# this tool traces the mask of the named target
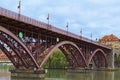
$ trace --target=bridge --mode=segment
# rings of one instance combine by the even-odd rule
[[[81,68],[90,67],[88,66],[93,62],[97,69],[102,67],[107,68],[111,66],[110,59],[111,47],[106,46],[98,42],[96,42],[92,40],[79,35],[74,34],[67,31],[62,30],[53,26],[52,25],[41,22],[28,17],[11,11],[0,7],[0,48],[5,54],[17,69],[31,69],[35,68],[38,69],[42,68],[42,67],[45,62],[53,52],[54,50],[59,49],[62,51],[65,56],[67,61],[68,61],[70,69],[71,68]]]

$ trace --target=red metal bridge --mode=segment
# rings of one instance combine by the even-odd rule
[[[20,15],[14,12],[7,10],[3,8],[0,8],[0,48],[11,61],[16,68],[25,69],[37,68],[38,69],[42,67],[42,66],[49,57],[53,52],[54,50],[59,49],[62,51],[66,58],[69,64],[69,67],[75,68],[77,67],[86,68],[84,67],[89,67],[89,64],[94,63],[97,68],[104,67],[108,67],[109,65],[109,58],[108,60],[111,50],[111,48],[102,44],[99,43],[91,40],[84,37],[80,36],[74,34],[57,28],[51,25],[32,19],[23,15]]]

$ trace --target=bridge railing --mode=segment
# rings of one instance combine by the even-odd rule
[[[25,23],[30,24],[34,26],[36,26],[40,28],[47,29],[57,33],[60,34],[67,36],[73,37],[73,38],[85,41],[86,42],[90,43],[100,46],[107,48],[106,47],[110,49],[110,47],[108,47],[102,44],[100,44],[94,41],[89,39],[82,36],[79,36],[70,32],[60,29],[57,28],[51,25],[49,25],[47,24],[36,20],[23,15],[16,13],[6,9],[0,7],[0,15],[2,15],[2,16],[17,20]]]
[[[33,19],[23,15],[16,13],[6,9],[0,7],[0,15],[11,18],[17,20],[30,24],[36,26],[41,26],[43,28],[47,28],[44,26],[48,25],[44,23]]]

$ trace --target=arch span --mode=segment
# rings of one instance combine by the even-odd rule
[[[51,46],[51,47],[44,59],[42,61],[40,65],[41,68],[42,66],[49,57],[53,52],[53,51],[62,46],[68,44],[74,46],[79,52],[82,57],[83,60],[85,64],[86,67],[87,65],[86,61],[81,51],[77,45],[72,42],[68,41],[63,41],[53,46]]]
[[[89,57],[88,65],[89,65],[93,58],[97,55],[103,55],[99,57],[104,58],[105,62],[105,66],[103,67],[108,67],[108,63],[105,52],[101,49],[96,49],[92,54],[90,58]],[[99,52],[99,53],[98,54],[98,52]]]
[[[19,38],[11,32],[2,26],[0,26],[0,28],[1,34],[2,32],[6,34],[16,41],[20,46],[21,44],[21,47],[25,50],[27,54],[30,58],[32,62],[33,62],[35,67],[38,68],[39,68],[39,66],[36,61],[32,55],[30,51]]]

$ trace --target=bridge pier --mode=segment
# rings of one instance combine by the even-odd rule
[[[114,56],[116,52],[115,48],[114,50],[113,48],[111,52],[107,54],[108,64],[108,68],[113,69],[115,69],[114,62]]]
[[[15,77],[26,78],[39,78],[40,79],[45,78],[45,73],[46,73],[45,69],[35,69],[37,70],[31,69],[13,69],[15,70],[10,70],[11,74],[11,77]]]

